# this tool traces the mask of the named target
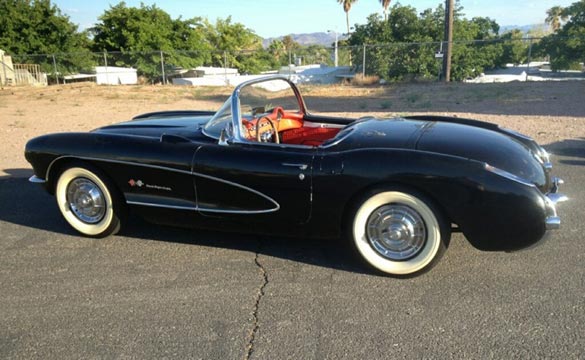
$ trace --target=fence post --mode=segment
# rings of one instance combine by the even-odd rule
[[[104,63],[105,67],[106,81],[106,85],[109,85],[109,79],[108,66],[107,57],[107,53],[104,49]],[[97,76],[96,78],[96,83],[97,81]]]
[[[6,69],[6,65],[3,51],[2,53],[2,63],[4,78],[3,84],[1,85],[7,86],[8,84],[7,74]]]
[[[164,66],[164,57],[163,52],[164,51],[160,50],[160,58],[161,64],[162,80],[162,84],[165,85],[166,85],[166,78]]]
[[[288,56],[289,60],[288,63],[289,74],[288,79],[290,80],[292,72],[292,53],[290,47],[288,51]]]
[[[57,72],[58,72],[56,61],[55,54],[53,54],[52,57],[54,68],[55,75],[55,79],[58,86],[60,84]]]
[[[366,44],[364,44],[363,47],[363,57],[362,74],[365,79],[366,71]]]
[[[527,82],[528,82],[530,67],[532,52],[533,39],[532,36],[529,40],[529,45],[527,61],[526,81]]]
[[[223,52],[224,58],[224,81],[226,86],[229,85],[227,74],[227,52],[225,51]]]

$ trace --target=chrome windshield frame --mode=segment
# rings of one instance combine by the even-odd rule
[[[306,106],[300,92],[294,83],[284,76],[280,75],[276,75],[274,76],[269,76],[251,80],[239,84],[234,90],[231,96],[231,108],[233,132],[232,134],[228,134],[229,138],[228,139],[229,142],[237,142],[242,143],[247,142],[242,135],[241,124],[240,94],[243,88],[257,84],[270,81],[279,80],[285,81],[293,91],[297,100],[301,113],[307,114]],[[204,127],[203,134],[218,141],[219,137],[208,133]]]

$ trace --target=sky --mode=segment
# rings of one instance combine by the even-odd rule
[[[255,1],[248,0],[142,0],[145,5],[155,4],[176,19],[180,16],[184,19],[195,17],[203,17],[213,22],[218,18],[226,18],[231,15],[232,21],[241,23],[263,38],[276,37],[294,33],[307,33],[333,31],[341,33],[346,31],[345,14],[341,5],[335,0],[298,0],[294,1],[274,0]],[[557,5],[567,6],[578,0],[460,0],[467,18],[481,16],[493,18],[502,26],[513,25],[527,25],[544,23],[547,9]],[[54,3],[82,29],[93,26],[99,16],[112,5],[116,5],[119,1],[87,0],[53,0]],[[350,10],[350,24],[365,24],[368,16],[373,13],[383,14],[379,0],[358,0]],[[437,7],[444,0],[402,0],[401,4],[414,6],[419,12],[425,9]],[[127,6],[140,6],[140,0],[126,0]],[[392,0],[391,6],[397,1]]]

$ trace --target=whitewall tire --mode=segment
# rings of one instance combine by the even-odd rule
[[[396,276],[404,276],[417,274],[428,270],[438,262],[449,243],[450,231],[438,210],[422,196],[412,191],[391,190],[370,192],[358,203],[352,219],[351,230],[351,242],[358,255],[370,266],[386,274]]]
[[[65,169],[60,175],[56,183],[55,195],[59,209],[67,222],[77,231],[87,236],[94,237],[104,237],[116,233],[120,227],[120,212],[122,204],[117,198],[113,188],[104,176],[99,176],[100,172],[89,166],[76,166]]]

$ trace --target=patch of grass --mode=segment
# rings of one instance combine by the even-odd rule
[[[24,110],[20,109],[18,109],[15,111],[15,115],[18,116],[24,116],[25,114]]]
[[[168,104],[173,102],[174,100],[174,99],[171,95],[171,97],[164,95],[166,96],[164,96],[157,98],[157,103],[162,104]]]
[[[407,95],[406,95],[404,99],[409,103],[414,104],[418,102],[421,98],[422,97],[420,94],[416,93],[411,93]]]
[[[427,101],[420,103],[418,107],[424,109],[428,109],[432,107],[432,102],[428,100]]]
[[[24,128],[26,127],[26,123],[25,122],[20,120],[17,120],[12,123],[8,125],[9,127],[18,128]]]
[[[381,102],[380,107],[382,109],[388,109],[392,107],[392,102],[388,100],[385,100]]]
[[[121,97],[119,93],[110,93],[105,95],[105,98],[110,100],[119,99]]]
[[[513,101],[518,99],[518,95],[513,89],[500,86],[494,86],[490,83],[489,85],[470,87],[465,90],[467,90],[463,96],[463,99],[469,101],[499,100],[508,101]]]
[[[352,79],[351,80],[351,85],[360,86],[366,86],[379,84],[380,78],[379,76],[374,75],[370,75],[356,74],[354,78]]]

